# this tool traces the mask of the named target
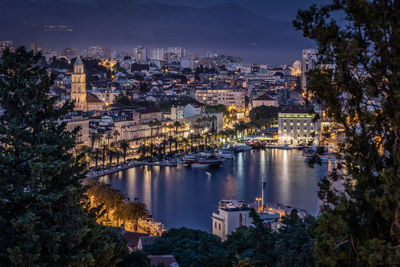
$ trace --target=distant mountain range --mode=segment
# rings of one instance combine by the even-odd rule
[[[247,9],[235,2],[227,2],[220,0],[215,5],[197,6],[191,6],[138,0],[0,0],[0,39],[10,39],[19,42],[26,42],[35,41],[54,47],[62,48],[68,46],[82,48],[97,44],[111,48],[130,49],[139,43],[149,47],[182,46],[190,49],[223,51],[228,53],[241,54],[250,59],[268,60],[272,63],[294,59],[300,55],[301,48],[310,44],[301,38],[301,34],[295,31],[290,22],[279,22],[267,18]]]

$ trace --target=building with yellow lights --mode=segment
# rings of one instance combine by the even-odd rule
[[[201,103],[208,105],[223,105],[227,107],[233,106],[238,110],[245,110],[245,102],[246,90],[244,89],[225,88],[221,89],[213,88],[215,89],[208,88],[206,89],[194,89],[191,93],[192,97]]]
[[[278,113],[278,144],[286,144],[296,146],[309,145],[310,142],[317,144],[319,140],[319,136],[321,131],[321,123],[319,120],[314,122],[314,115],[310,114],[310,110],[301,108],[302,109],[288,109]]]
[[[86,75],[84,71],[84,65],[80,57],[77,58],[74,64],[74,71],[71,76],[71,99],[75,104],[75,110],[86,111],[103,110],[103,102],[96,96],[92,94],[87,92],[86,87]]]

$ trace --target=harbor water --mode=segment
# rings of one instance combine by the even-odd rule
[[[189,168],[180,163],[177,167],[157,166],[144,166],[136,167],[98,178],[100,181],[111,184],[114,188],[123,191],[131,200],[138,199],[146,204],[154,219],[163,223],[166,228],[187,227],[211,232],[211,213],[217,210],[218,202],[223,199],[234,199],[243,200],[249,203],[254,203],[256,197],[262,197],[262,185],[265,181],[264,199],[267,204],[282,203],[302,209],[313,215],[317,215],[320,203],[317,196],[318,184],[321,178],[325,176],[332,162],[324,162],[321,166],[309,167],[302,155],[301,151],[295,150],[266,149],[237,153],[234,159],[226,160],[224,164],[215,169],[201,168]]]

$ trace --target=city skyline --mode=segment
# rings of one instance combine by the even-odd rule
[[[131,52],[133,47],[141,44],[148,48],[169,47],[173,46],[184,47],[189,51],[195,54],[204,54],[208,52],[213,52],[243,57],[246,62],[265,63],[274,66],[285,64],[290,64],[301,56],[301,49],[314,46],[312,42],[308,41],[297,32],[291,24],[296,15],[296,10],[307,7],[317,1],[310,0],[299,3],[288,0],[277,3],[265,3],[261,1],[251,1],[237,2],[220,0],[212,2],[207,0],[198,5],[193,1],[159,1],[155,2],[133,1],[117,1],[111,6],[100,0],[84,1],[51,1],[43,0],[33,1],[23,0],[17,1],[1,0],[6,7],[0,11],[0,19],[7,23],[8,27],[1,30],[3,40],[12,40],[17,44],[24,44],[28,46],[30,42],[37,42],[54,49],[60,50],[66,47],[76,48],[80,50],[95,45],[125,52]]]

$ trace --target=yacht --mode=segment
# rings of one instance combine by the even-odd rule
[[[197,168],[207,167],[211,168],[215,168],[220,166],[224,161],[224,160],[214,155],[212,155],[205,158],[199,158],[195,161],[190,164],[186,164],[189,166]]]
[[[222,149],[223,150],[219,150],[218,153],[219,156],[226,159],[233,159],[234,157],[234,152],[232,150]]]

